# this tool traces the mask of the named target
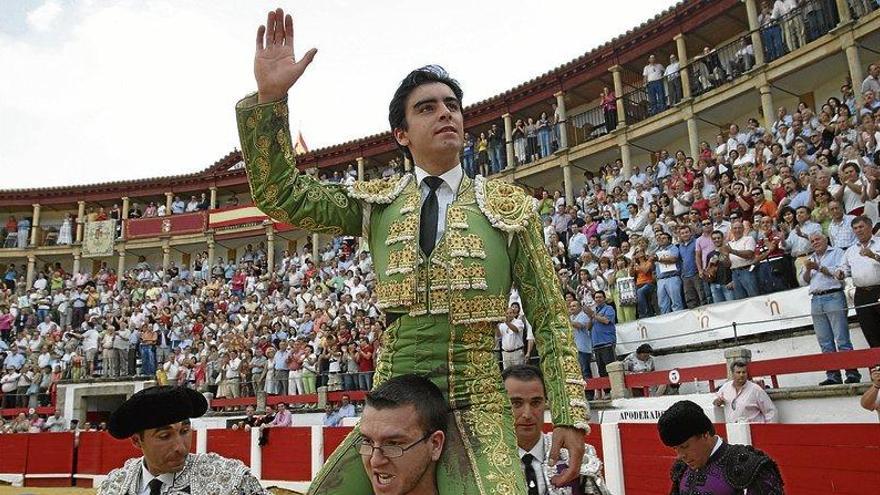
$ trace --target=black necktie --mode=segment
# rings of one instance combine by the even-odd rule
[[[537,477],[532,464],[534,457],[531,453],[527,453],[522,456],[522,460],[528,491],[528,495],[539,495],[537,481]]]
[[[429,193],[423,204],[421,209],[419,242],[422,250],[429,257],[436,243],[439,211],[439,206],[436,191],[443,181],[440,177],[432,176],[428,176],[424,178],[424,182],[429,188]]]
[[[163,484],[163,482],[157,478],[155,478],[148,483],[149,490],[149,495],[160,495],[161,488]]]

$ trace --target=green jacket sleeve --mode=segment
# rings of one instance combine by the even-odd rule
[[[542,371],[554,426],[570,426],[588,431],[589,406],[585,399],[584,381],[581,375],[572,338],[572,332],[566,307],[558,286],[556,274],[551,260],[544,245],[538,215],[532,212],[524,228],[514,233],[510,251],[513,263],[513,279],[520,293],[526,316],[533,326],[536,341],[541,360]]]
[[[254,203],[262,211],[275,220],[291,224],[308,231],[333,235],[362,235],[362,206],[359,201],[350,198],[345,187],[341,185],[322,183],[310,176],[300,173],[296,167],[290,136],[287,99],[270,103],[258,104],[256,95],[251,95],[236,103],[236,115],[244,162]]]

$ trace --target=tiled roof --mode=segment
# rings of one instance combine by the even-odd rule
[[[612,49],[623,42],[639,35],[667,18],[671,18],[680,10],[691,10],[700,6],[721,2],[725,0],[682,0],[677,3],[624,33],[576,58],[499,94],[472,104],[465,108],[465,114],[479,113],[480,110],[506,100],[532,87],[558,81],[562,74]],[[241,159],[240,151],[234,150],[210,166],[200,171],[187,174],[69,186],[0,190],[0,201],[17,197],[32,196],[36,193],[53,196],[58,193],[73,194],[80,192],[100,190],[126,189],[144,185],[156,185],[190,179],[209,178],[225,172]],[[386,131],[313,150],[299,157],[300,162],[315,164],[323,156],[344,154],[355,147],[392,139],[390,132]],[[244,175],[240,169],[229,174]]]

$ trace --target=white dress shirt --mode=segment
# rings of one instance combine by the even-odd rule
[[[152,475],[148,470],[145,465],[142,465],[141,477],[138,486],[138,495],[150,495],[150,491],[149,484],[153,479],[157,478],[163,482],[161,492],[166,492],[173,483],[175,475],[174,473],[165,473],[157,477]]]
[[[870,258],[861,255],[862,244],[858,241],[846,250],[845,256],[847,272],[851,274],[854,287],[868,287],[880,285],[880,263]],[[872,237],[869,242],[867,247],[874,253],[880,254],[880,241],[876,237]]]
[[[443,182],[436,190],[436,194],[438,201],[438,220],[436,241],[440,240],[445,230],[446,220],[446,213],[449,206],[456,198],[463,175],[463,171],[460,165],[454,167],[440,176]],[[415,166],[415,176],[420,189],[421,197],[420,205],[424,203],[430,191],[428,185],[424,183],[424,179],[430,175],[420,167]]]
[[[722,385],[716,393],[716,397],[723,398],[726,423],[777,423],[777,409],[763,388],[751,381],[747,381],[739,391],[737,391],[732,380]]]
[[[544,479],[544,464],[545,454],[543,437],[539,436],[535,445],[528,451],[518,447],[518,453],[520,460],[527,453],[529,453],[534,457],[531,462],[532,466],[536,475],[538,492],[541,495],[547,494],[547,488]]]

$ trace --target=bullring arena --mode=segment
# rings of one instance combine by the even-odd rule
[[[872,0],[807,0],[800,2],[745,0],[685,0],[569,62],[513,87],[499,79],[497,95],[464,107],[463,173],[518,185],[534,198],[545,244],[574,323],[582,314],[592,329],[584,341],[573,334],[590,415],[587,441],[602,462],[601,476],[610,494],[668,494],[675,453],[657,435],[657,418],[679,399],[695,401],[729,443],[755,446],[775,459],[788,494],[855,494],[880,485],[880,295],[857,244],[871,246],[856,229],[860,218],[875,230],[880,218],[880,9]],[[206,395],[209,413],[193,420],[192,453],[215,453],[242,461],[272,493],[304,493],[325,462],[358,423],[388,336],[373,260],[361,237],[310,232],[288,219],[265,214],[252,194],[243,154],[236,148],[197,173],[64,187],[0,190],[0,274],[5,284],[0,296],[1,363],[0,494],[87,494],[127,459],[141,455],[129,440],[116,440],[106,432],[110,413],[134,393],[161,383],[190,387]],[[299,171],[336,187],[412,175],[414,167],[387,132],[309,151],[300,135],[291,145]],[[495,354],[500,368],[517,361],[539,364],[540,345],[524,312],[515,316],[520,333],[498,329]],[[766,395],[744,414],[723,398],[736,368],[748,366],[749,380]],[[828,249],[841,253],[839,265],[812,269]],[[828,269],[827,286],[813,280]],[[469,288],[491,280],[466,279]],[[513,293],[502,310],[520,299]]]

